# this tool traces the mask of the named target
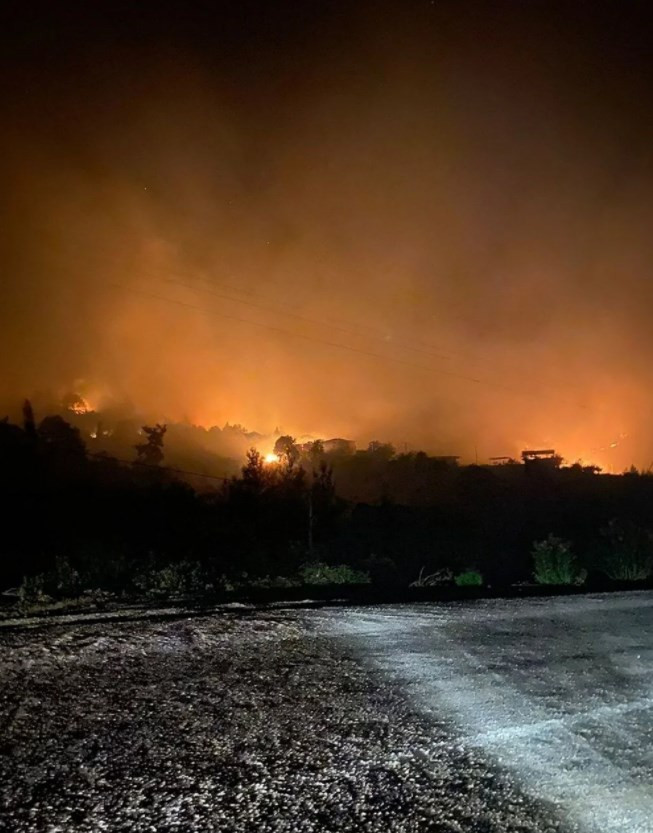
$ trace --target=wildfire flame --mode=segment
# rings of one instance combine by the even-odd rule
[[[81,397],[77,397],[74,401],[71,401],[68,405],[68,410],[78,415],[89,413],[92,409],[86,400]]]

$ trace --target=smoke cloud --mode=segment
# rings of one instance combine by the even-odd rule
[[[5,22],[2,93],[7,128],[0,139],[4,234],[0,405],[7,411],[35,391],[79,392],[96,408],[125,404],[147,418],[209,425],[238,422],[266,433],[278,426],[294,434],[383,440],[474,459],[545,446],[616,470],[653,461],[653,396],[650,385],[652,284],[651,185],[650,59],[635,11],[610,5],[514,3],[244,4],[179,4],[167,15],[148,5],[61,4],[28,14],[12,4]]]

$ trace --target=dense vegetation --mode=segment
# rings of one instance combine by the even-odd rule
[[[199,489],[165,467],[165,426],[148,426],[133,450],[134,463],[128,465],[104,454],[89,454],[78,429],[59,416],[48,416],[37,422],[27,402],[22,425],[0,421],[0,496],[2,515],[0,582],[3,588],[22,586],[24,595],[74,596],[90,589],[132,594],[204,593],[245,586],[362,582],[392,586],[455,584],[460,586],[499,585],[530,581],[575,584],[598,579],[637,581],[650,577],[652,565],[653,477],[648,474],[601,475],[591,468],[561,467],[558,460],[490,467],[468,466],[418,453],[396,455],[391,447],[375,443],[367,451],[327,453],[319,442],[301,449],[288,437],[277,440],[278,463],[269,466],[253,448],[240,474]]]

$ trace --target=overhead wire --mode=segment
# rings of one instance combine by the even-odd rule
[[[445,353],[434,345],[420,339],[408,340],[404,337],[399,339],[361,322],[344,322],[339,319],[319,319],[300,314],[289,309],[260,302],[261,298],[250,291],[222,281],[209,280],[201,275],[168,268],[157,267],[156,274],[150,269],[138,268],[138,274],[149,279],[181,286],[195,292],[203,292],[229,302],[262,310],[277,315],[283,315],[313,326],[339,331],[360,338],[369,338],[413,352],[450,362],[458,360],[475,363],[484,363],[483,358],[447,349]],[[232,294],[216,291],[216,285],[229,290],[233,293],[245,295],[246,299],[236,297]],[[99,263],[106,265],[106,258],[88,252],[87,257],[91,257]],[[209,286],[196,286],[198,282]],[[185,279],[179,281],[180,276]]]
[[[146,463],[142,461],[134,460],[129,460],[112,455],[106,452],[91,452],[87,451],[87,456],[101,459],[109,462],[114,461],[133,466],[153,469],[159,471],[168,471],[180,474],[199,477],[224,482],[230,482],[232,478],[230,477],[214,475],[167,466]]]
[[[226,319],[263,328],[292,337],[323,344],[331,347],[417,369],[504,391],[514,395],[542,397],[542,389],[534,390],[514,386],[449,369],[423,365],[397,357],[303,333],[297,332],[263,322],[248,319],[222,312],[212,307],[208,310],[204,307],[115,282],[110,282],[101,286],[111,286],[146,297],[207,313]],[[314,326],[330,329],[360,338],[374,338],[386,344],[391,343],[378,333],[374,336],[362,334],[348,327],[326,323],[291,311],[260,303],[255,300],[246,300],[207,288],[197,287],[173,277],[168,277],[160,273],[155,275],[140,269],[139,272],[152,279],[180,286],[191,291],[201,291],[231,303],[235,303],[274,314],[281,314]],[[453,355],[424,350],[400,341],[391,341],[392,345],[436,359],[453,361]],[[583,410],[589,410],[588,406],[575,401],[569,401],[570,406]],[[95,257],[99,262],[106,263],[101,258]]]
[[[434,346],[422,341],[409,342],[404,339],[396,340],[374,328],[359,322],[344,322],[338,319],[330,320],[323,320],[303,315],[287,308],[283,308],[264,302],[252,292],[220,281],[214,282],[195,274],[182,275],[184,280],[179,279],[179,270],[157,268],[156,274],[139,266],[138,274],[152,280],[180,286],[195,292],[203,292],[223,300],[300,321],[307,324],[340,332],[360,338],[369,338],[398,346],[402,349],[439,359],[453,361],[457,358],[469,361],[468,357],[461,353],[436,351]],[[248,297],[244,299],[215,289],[216,285],[237,294],[243,294]],[[99,263],[106,264],[106,260],[96,255],[90,255]],[[199,286],[186,280],[210,284],[210,286]],[[415,344],[422,345],[416,348]]]
[[[291,331],[277,326],[221,312],[213,308],[209,310],[202,306],[156,294],[135,287],[131,287],[113,282],[104,285],[109,286],[156,300],[173,304],[207,314],[208,313],[226,319],[263,328],[273,332],[355,353],[369,357],[438,375],[443,375],[476,384],[502,390],[519,396],[531,396],[535,395],[541,398],[541,393],[522,388],[516,388],[497,382],[459,373],[455,371],[424,365],[417,364],[400,358],[329,340]],[[575,402],[568,403],[583,410],[588,410],[588,406]]]

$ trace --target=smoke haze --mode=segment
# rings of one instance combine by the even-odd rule
[[[473,459],[543,446],[614,469],[653,462],[651,222],[651,58],[637,5],[568,3],[398,3],[64,4],[4,4],[2,68],[3,134],[0,139],[4,232],[0,405],[7,411],[35,391],[79,392],[96,408],[124,404],[149,418],[210,425],[236,421],[267,434],[277,426],[294,434],[386,440]]]

